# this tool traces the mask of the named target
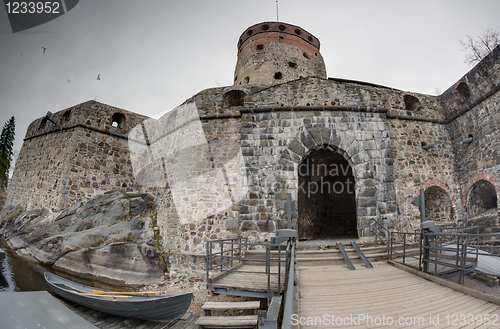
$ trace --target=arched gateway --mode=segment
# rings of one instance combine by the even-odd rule
[[[351,166],[342,155],[329,149],[313,150],[309,155],[302,160],[298,167],[298,216],[299,220],[298,227],[299,239],[307,239],[343,237],[357,237],[357,224],[355,190],[355,182]]]

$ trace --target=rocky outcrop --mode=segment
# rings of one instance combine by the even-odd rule
[[[132,286],[154,283],[162,277],[166,268],[160,245],[154,240],[161,238],[153,234],[156,212],[156,205],[152,196],[147,194],[128,194],[120,190],[105,193],[85,203],[79,204],[58,213],[53,213],[46,209],[23,212],[19,207],[8,207],[0,213],[0,235],[18,255],[60,270],[111,283]]]

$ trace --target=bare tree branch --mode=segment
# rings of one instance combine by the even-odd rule
[[[484,30],[482,35],[475,38],[466,35],[466,40],[464,41],[460,40],[460,43],[468,53],[465,56],[464,62],[470,65],[475,65],[483,59],[496,47],[500,44],[500,31],[489,28]]]

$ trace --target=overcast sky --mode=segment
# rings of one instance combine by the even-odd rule
[[[29,123],[50,111],[55,112],[89,100],[93,100],[149,116],[153,116],[177,106],[194,94],[206,88],[231,85],[236,61],[236,44],[241,33],[249,26],[264,21],[276,21],[276,0],[241,1],[237,0],[178,0],[174,1],[160,0],[80,0],[79,4],[66,14],[50,22],[22,32],[12,33],[5,8],[0,8],[0,127],[13,115],[16,119],[16,137],[14,149],[19,151]],[[441,1],[307,0],[279,0],[279,20],[302,27],[319,38],[328,76],[369,82],[408,91],[434,95],[437,87],[442,93],[471,69],[464,61],[464,53],[459,41],[467,35],[477,36],[486,28],[500,29],[500,0]],[[42,47],[48,48],[44,54]]]

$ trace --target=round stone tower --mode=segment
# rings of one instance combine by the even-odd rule
[[[238,44],[238,57],[234,77],[234,85],[257,84],[273,84],[282,83],[304,77],[314,76],[323,78],[327,78],[324,61],[319,51],[320,43],[316,37],[298,26],[279,22],[264,22],[248,27],[240,37]]]

